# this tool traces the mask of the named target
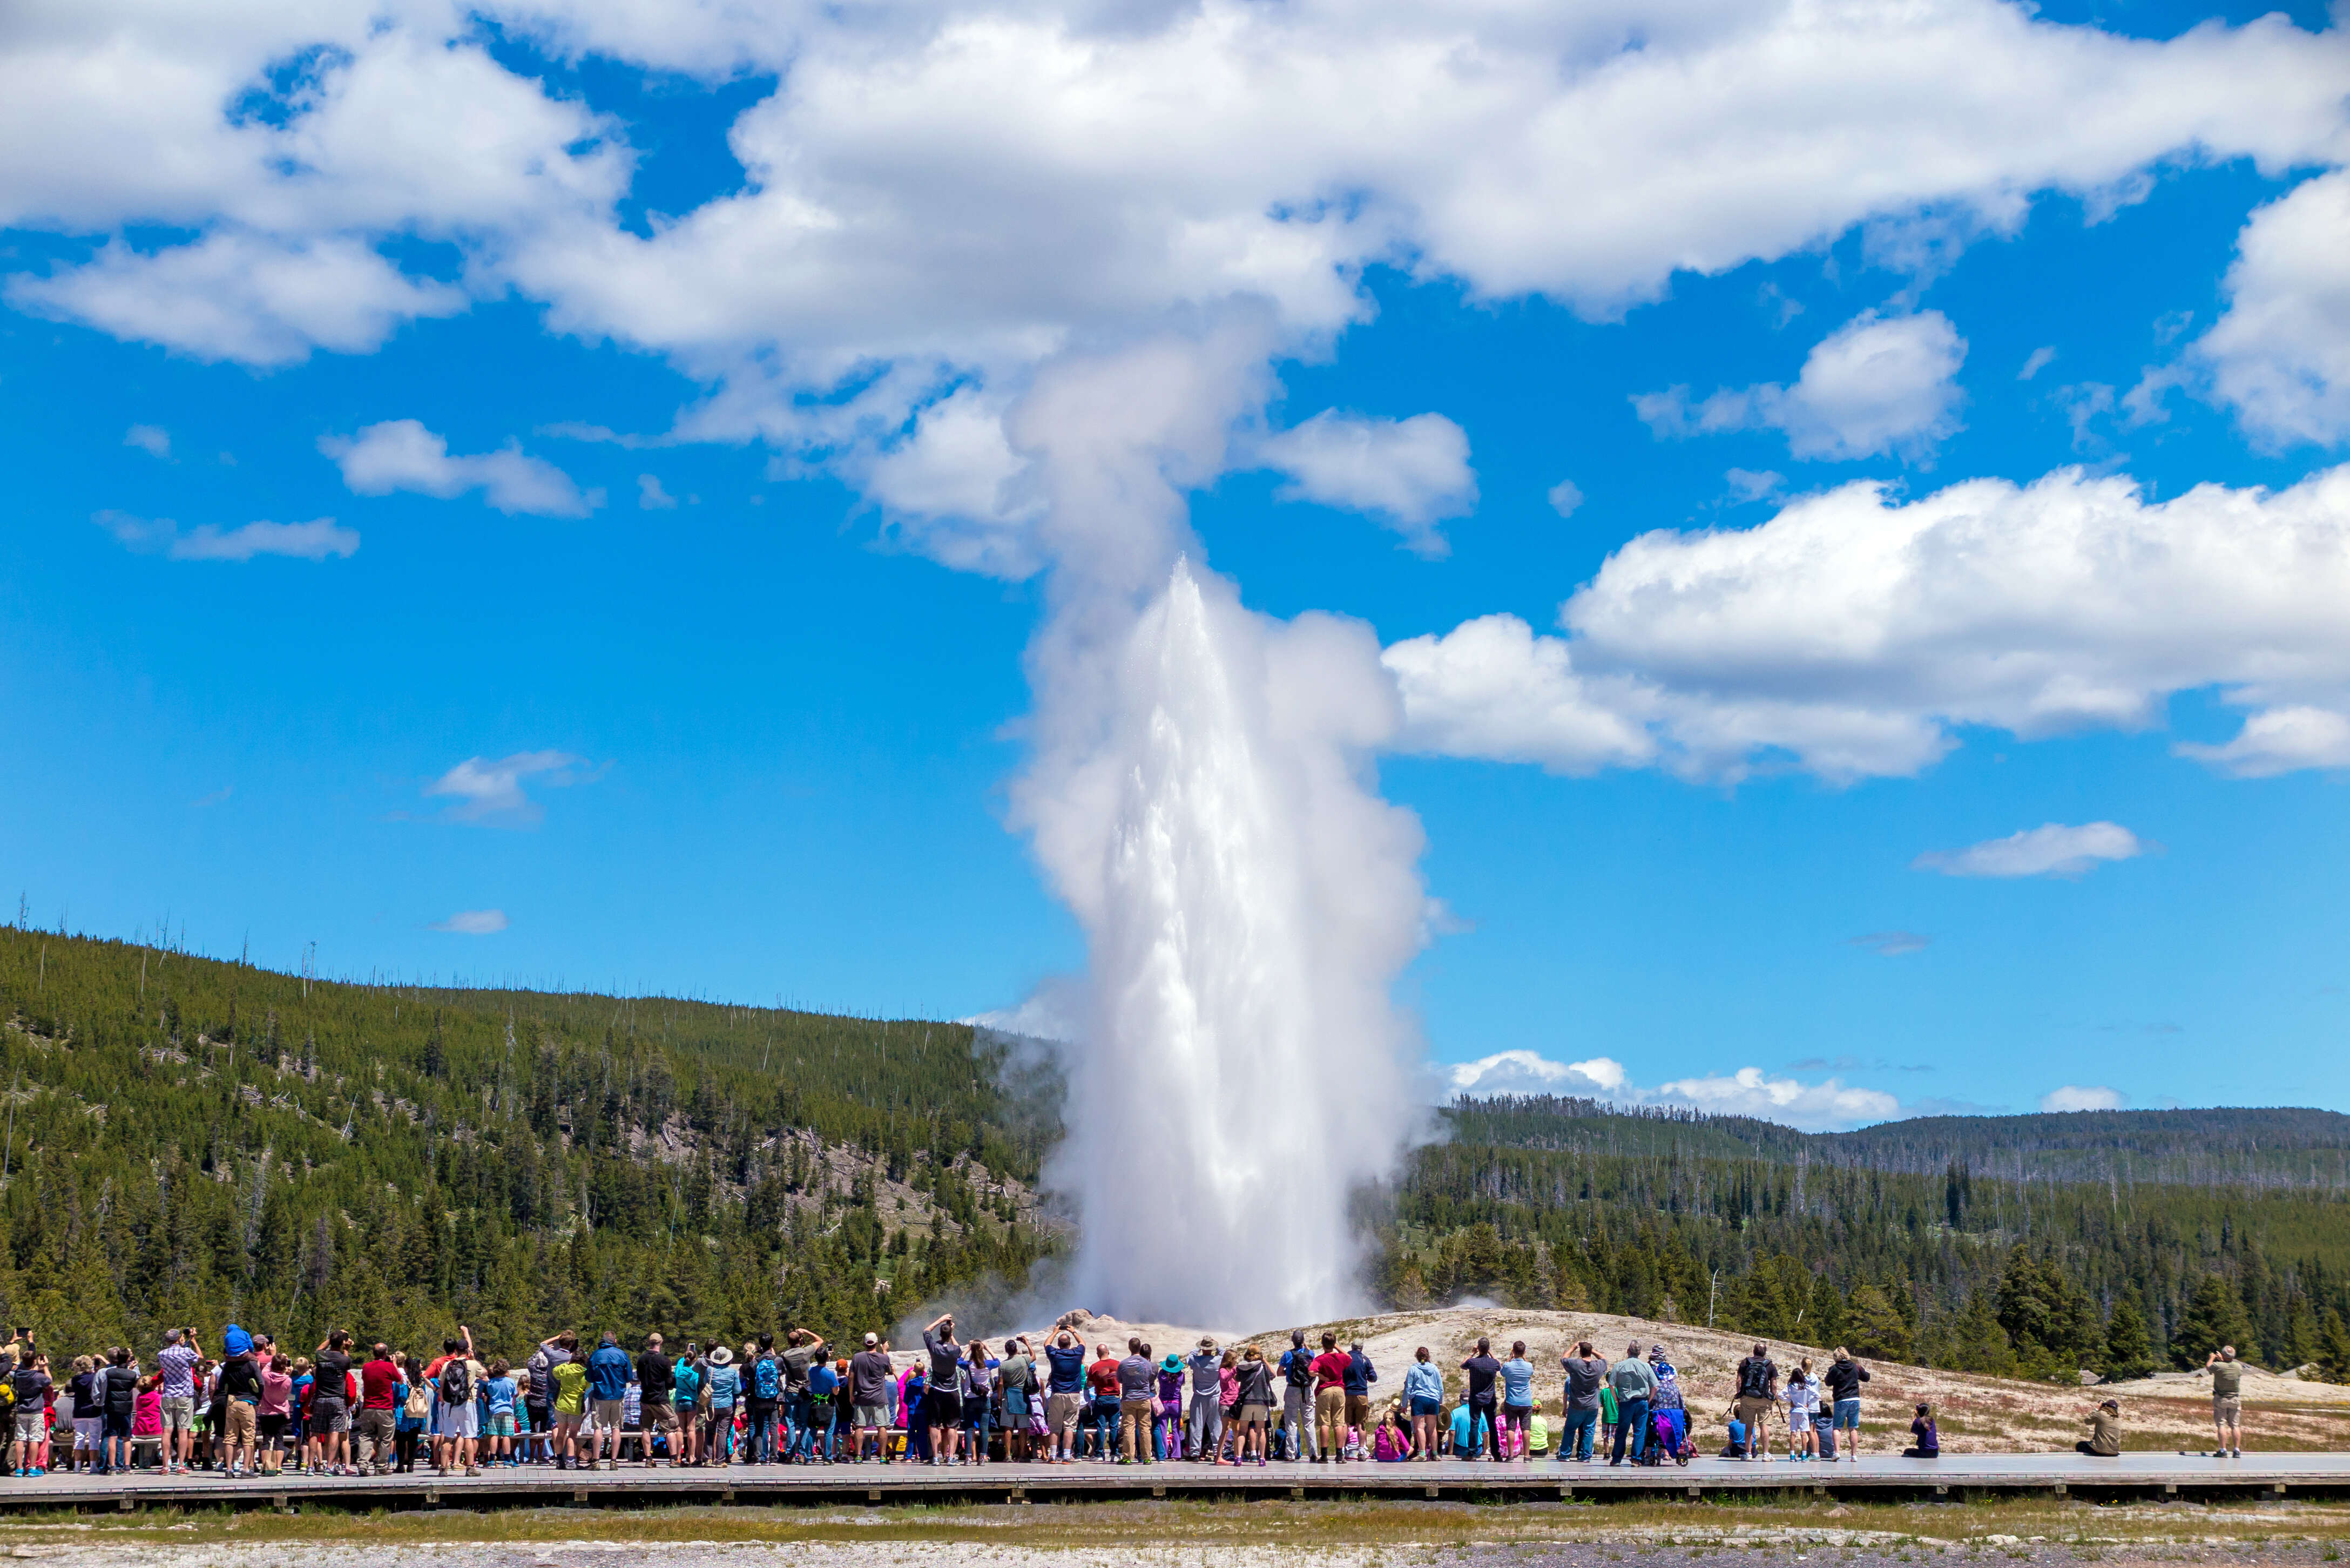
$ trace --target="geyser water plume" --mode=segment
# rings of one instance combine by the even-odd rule
[[[1375,795],[1367,757],[1399,722],[1399,702],[1368,627],[1317,613],[1284,622],[1245,609],[1231,584],[1194,564],[1178,483],[1214,472],[1234,413],[1261,386],[1260,351],[1243,339],[1175,340],[1074,365],[1041,381],[1013,425],[1040,465],[1056,549],[1053,612],[1032,651],[1037,757],[1016,791],[1017,811],[1051,879],[1086,928],[1090,959],[1080,1035],[1066,1053],[1068,1134],[1047,1175],[1076,1204],[1082,1234],[1072,1282],[1085,1305],[1130,1317],[1256,1328],[1336,1314],[1360,1303],[1359,1244],[1348,1219],[1349,1194],[1386,1172],[1414,1131],[1416,1036],[1388,998],[1423,929],[1417,819]]]

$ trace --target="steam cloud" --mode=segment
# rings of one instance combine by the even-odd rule
[[[1200,565],[1181,493],[1222,467],[1227,431],[1264,396],[1265,334],[1247,321],[1047,367],[1008,422],[1044,491],[1041,531],[1053,562],[1047,618],[1030,651],[1036,754],[1015,791],[1015,813],[1049,878],[1086,928],[1091,958],[1077,1039],[1066,1050],[1068,1134],[1046,1175],[1076,1204],[1082,1234],[1070,1283],[1085,1305],[1130,1317],[1254,1327],[1338,1314],[1359,1301],[1358,1247],[1347,1217],[1350,1190],[1386,1171],[1414,1127],[1416,1034],[1389,1003],[1389,986],[1420,940],[1419,824],[1374,794],[1367,757],[1400,723],[1399,701],[1367,626],[1319,613],[1284,622],[1244,608],[1233,586]]]

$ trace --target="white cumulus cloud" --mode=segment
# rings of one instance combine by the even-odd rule
[[[1651,1086],[1638,1085],[1625,1064],[1607,1056],[1569,1063],[1549,1059],[1521,1048],[1452,1065],[1445,1071],[1445,1086],[1451,1095],[1480,1097],[1513,1094],[1547,1094],[1596,1099],[1619,1105],[1685,1107],[1715,1114],[1753,1116],[1808,1130],[1829,1130],[1894,1119],[1906,1114],[1898,1097],[1881,1091],[1848,1085],[1835,1078],[1809,1083],[1789,1076],[1772,1076],[1758,1067],[1745,1067],[1727,1075],[1703,1075],[1668,1080]]]
[[[453,913],[445,919],[432,923],[430,929],[438,931],[477,936],[494,934],[506,930],[510,923],[503,909],[491,909],[477,910],[463,910]]]
[[[444,813],[448,820],[500,826],[530,827],[543,819],[544,807],[525,791],[526,783],[560,788],[586,781],[584,758],[559,751],[545,750],[515,753],[493,761],[476,756],[464,760],[425,786],[425,796],[449,798],[452,803]]]
[[[1673,437],[1748,429],[1783,431],[1795,457],[1848,460],[1898,451],[1918,456],[1956,430],[1962,396],[1954,379],[1965,358],[1966,345],[1946,316],[1931,310],[1887,318],[1866,313],[1813,348],[1794,385],[1768,384],[1719,391],[1693,404],[1685,387],[1633,398],[1637,412],[1659,436]]]
[[[1277,495],[1367,513],[1399,533],[1409,547],[1423,555],[1442,555],[1447,547],[1437,522],[1471,510],[1478,496],[1466,433],[1453,421],[1431,412],[1393,421],[1326,410],[1298,425],[1264,439],[1255,450],[1260,462],[1288,476]]]
[[[2111,1087],[2065,1085],[2050,1092],[2039,1100],[2039,1109],[2043,1113],[2055,1113],[2113,1110],[2124,1108],[2126,1097]]]
[[[338,238],[282,240],[227,230],[192,244],[150,253],[111,241],[88,263],[44,276],[20,275],[6,285],[9,303],[38,315],[83,322],[120,337],[153,343],[201,358],[272,367],[304,360],[315,348],[360,353],[377,348],[405,319],[452,315],[465,306],[463,293],[448,285],[410,277],[364,243]]]
[[[2265,441],[2280,445],[2298,441],[2334,445],[2350,438],[2350,171],[2338,171],[2305,181],[2284,196],[2255,212],[2240,237],[2238,256],[2227,275],[2228,310],[2196,346],[2192,358],[2208,369],[2216,397],[2234,408],[2246,429]]]
[[[1835,779],[1917,774],[1955,745],[1954,727],[1981,724],[2030,738],[2095,728],[2142,729],[2159,724],[2171,694],[2210,688],[2249,712],[2241,734],[2224,744],[2181,743],[2180,753],[2243,775],[2350,761],[2350,469],[2327,470],[2280,493],[2204,484],[2168,501],[2151,502],[2126,478],[2064,469],[2029,485],[1978,479],[1903,504],[1866,482],[1798,499],[1753,529],[1649,533],[1622,545],[1560,609],[1564,636],[1539,636],[1514,616],[1487,616],[1387,649],[1407,708],[1404,750],[1538,763],[1565,774],[1658,763],[1691,776],[1734,777],[1761,766],[1793,765]]]
[[[1913,863],[1915,868],[1963,877],[2079,877],[2102,863],[2132,859],[2146,852],[2147,846],[2135,833],[2116,824],[2103,821],[2075,826],[2051,824],[1960,848],[1923,853]]]
[[[489,504],[504,513],[559,516],[585,516],[601,499],[597,493],[583,493],[566,472],[543,460],[524,454],[517,446],[474,455],[452,455],[444,439],[411,418],[365,426],[355,438],[329,436],[319,441],[319,450],[338,463],[346,484],[358,494],[381,495],[402,490],[448,499],[479,488]]]
[[[245,562],[263,555],[320,561],[331,557],[347,558],[357,552],[361,539],[356,531],[339,526],[331,516],[290,524],[259,520],[227,529],[206,524],[183,531],[171,519],[148,520],[109,510],[97,514],[95,520],[127,547],[142,554],[159,554],[172,560]]]

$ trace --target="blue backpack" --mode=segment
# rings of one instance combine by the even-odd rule
[[[780,1395],[780,1376],[776,1362],[771,1355],[762,1355],[754,1364],[752,1380],[754,1397],[763,1400],[774,1400]]]

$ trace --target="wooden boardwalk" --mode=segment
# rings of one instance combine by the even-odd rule
[[[2089,1500],[2350,1498],[2350,1454],[2249,1454],[2240,1460],[2168,1453],[2134,1453],[2110,1459],[2051,1453],[1951,1456],[1930,1461],[1882,1457],[1835,1464],[1699,1459],[1685,1467],[1638,1468],[1541,1460],[1506,1464],[1458,1462],[1215,1467],[1172,1461],[1151,1465],[788,1466],[558,1471],[543,1467],[488,1468],[479,1476],[304,1477],[232,1480],[211,1475],[0,1479],[0,1510],[131,1511],[145,1507],[273,1508],[314,1503],[346,1508],[645,1507],[720,1503],[757,1506],[924,1503],[1011,1504],[1161,1498],[1213,1501],[1347,1499],[1543,1501],[1808,1495],[1854,1500],[2074,1495]]]

